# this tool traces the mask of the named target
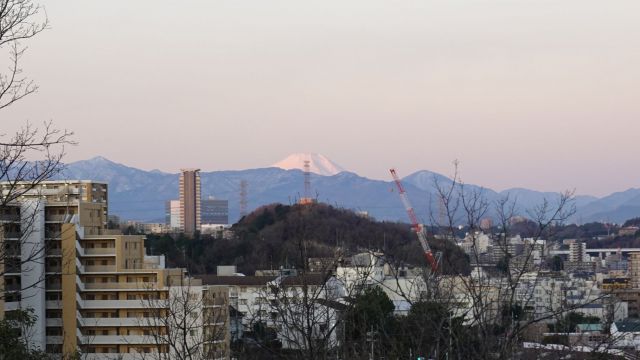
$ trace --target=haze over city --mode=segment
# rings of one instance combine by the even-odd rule
[[[28,120],[36,124],[51,119],[57,126],[74,130],[79,145],[68,149],[67,162],[100,155],[132,167],[177,172],[180,167],[194,166],[207,170],[242,169],[268,166],[294,152],[317,152],[325,155],[348,170],[375,179],[388,179],[387,169],[395,165],[406,175],[422,168],[450,175],[454,158],[460,160],[463,180],[497,189],[520,187],[551,191],[575,188],[579,194],[602,195],[638,186],[639,173],[635,145],[640,125],[637,98],[640,75],[640,24],[637,20],[640,4],[636,0],[604,4],[599,1],[409,1],[393,3],[385,1],[214,1],[148,2],[45,2],[51,28],[32,40],[23,61],[23,69],[40,87],[38,93],[5,110],[2,117],[13,119],[5,129]]]

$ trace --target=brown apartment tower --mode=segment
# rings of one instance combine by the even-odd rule
[[[181,169],[181,172],[179,184],[179,196],[181,212],[180,219],[180,229],[186,234],[194,234],[195,232],[200,230],[201,222],[201,192],[200,177],[199,173],[200,169]]]

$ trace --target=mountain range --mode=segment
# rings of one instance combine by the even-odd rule
[[[231,223],[239,219],[240,180],[246,180],[248,184],[248,206],[250,210],[266,204],[277,203],[291,204],[304,195],[304,160],[308,159],[313,196],[319,201],[358,211],[364,211],[379,220],[406,221],[406,214],[393,182],[370,179],[345,170],[320,154],[294,154],[272,167],[231,171],[201,172],[201,191],[203,198],[212,197],[229,200],[229,214]],[[68,179],[86,179],[109,183],[109,212],[124,219],[151,222],[164,222],[165,201],[178,198],[178,183],[179,175],[155,170],[147,171],[116,163],[103,157],[96,157],[91,159],[73,162],[66,165],[61,177]],[[630,218],[640,216],[640,189],[634,188],[599,198],[585,195],[576,196],[575,203],[577,211],[571,221],[581,223],[596,221],[622,222]],[[442,184],[452,181],[444,175],[424,170],[406,176],[402,180],[419,218],[428,223],[430,213],[438,212],[433,203],[435,196],[434,180]],[[525,211],[543,202],[545,198],[551,200],[557,199],[559,194],[519,188],[510,189],[498,192],[477,185],[465,184],[466,189],[481,191],[488,201],[494,201],[507,195],[512,199],[517,199],[520,214],[525,215]]]

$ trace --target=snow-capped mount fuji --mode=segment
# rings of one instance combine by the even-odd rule
[[[346,171],[345,169],[321,154],[313,153],[293,153],[270,167],[282,168],[280,169],[289,170],[296,169],[304,171],[304,165],[305,161],[310,161],[310,172],[320,175],[327,176],[332,176],[340,173]]]

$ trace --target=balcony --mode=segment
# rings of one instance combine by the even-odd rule
[[[20,285],[5,285],[4,291],[9,292],[15,292],[20,291],[22,290]]]
[[[140,360],[160,358],[169,358],[166,356],[159,356],[154,353],[83,353],[82,358],[86,360]]]
[[[14,239],[16,240],[20,239],[22,235],[20,234],[22,233],[18,232],[8,231],[10,232],[5,232],[2,234],[4,237],[4,239],[10,240]]]
[[[112,248],[84,248],[84,252],[85,256],[88,255],[116,255],[116,248],[114,247]]]
[[[62,267],[59,265],[55,266],[46,266],[46,270],[44,270],[48,273],[61,273],[62,271]]]
[[[127,308],[136,309],[142,309],[148,307],[148,301],[142,300],[81,300],[80,306],[84,309],[129,309]]]
[[[63,336],[46,336],[46,343],[49,344],[62,344],[63,342]]]
[[[16,302],[5,302],[4,305],[4,309],[5,313],[7,311],[18,310],[20,307],[20,302],[14,301]]]
[[[77,253],[78,253],[80,257],[84,256],[84,248],[80,246],[79,242],[77,240],[75,244],[75,245]]]
[[[60,248],[48,248],[50,249],[46,249],[46,255],[49,256],[58,256],[62,255],[62,249]]]
[[[49,300],[47,301],[46,302],[46,309],[62,309],[62,300]]]
[[[63,325],[62,320],[61,318],[47,318],[46,321],[46,326],[49,327],[60,327]]]
[[[4,255],[6,257],[20,257],[21,255],[20,251],[17,249],[6,249]]]
[[[79,273],[83,273],[85,271],[84,268],[84,267],[80,262],[78,258],[75,258],[76,268],[77,268]]]
[[[65,222],[67,218],[71,219],[71,215],[57,214],[46,214],[45,218],[45,222]]]
[[[127,283],[109,282],[107,283],[84,283],[85,289],[90,290],[96,290],[127,289],[150,290],[157,290],[157,283],[153,282],[143,282]]]
[[[45,238],[49,240],[54,239],[59,240],[61,236],[61,231],[57,231],[45,230]]]
[[[1,214],[0,217],[0,221],[7,222],[16,222],[20,220],[20,215],[18,214]]]
[[[84,272],[88,273],[97,272],[116,272],[116,265],[85,265],[84,268]]]
[[[61,290],[61,284],[59,283],[54,283],[50,284],[46,284],[45,288],[47,289],[45,290]]]
[[[148,335],[90,335],[86,335],[81,338],[81,344],[96,345],[105,345],[130,344],[156,344],[157,340],[155,337]]]
[[[83,317],[81,321],[82,326],[89,327],[117,327],[121,326],[130,327],[138,327],[148,325],[152,325],[154,326],[162,324],[162,320],[158,318],[91,318]]]
[[[221,327],[225,326],[225,322],[223,321],[214,321],[206,320],[204,324],[205,327]]]

